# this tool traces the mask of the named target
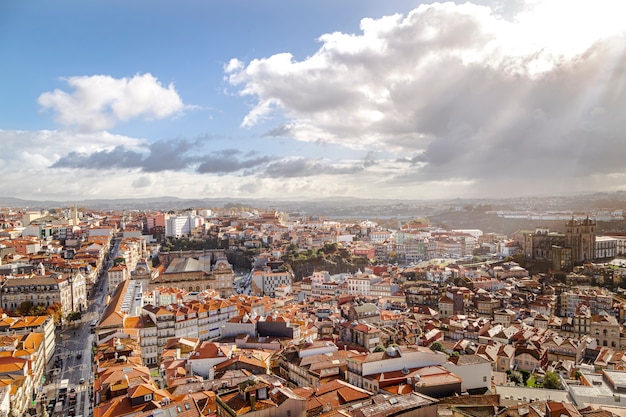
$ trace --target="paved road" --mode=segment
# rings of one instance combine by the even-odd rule
[[[60,366],[49,372],[48,384],[42,388],[48,399],[55,397],[58,398],[58,390],[60,382],[64,379],[69,379],[69,389],[74,388],[77,393],[77,401],[75,407],[75,415],[91,416],[93,404],[93,373],[92,348],[94,340],[90,324],[94,320],[99,320],[104,307],[108,288],[106,277],[106,272],[112,261],[108,261],[103,268],[103,273],[96,284],[88,301],[88,310],[82,314],[81,320],[70,325],[71,327],[58,332],[56,340],[57,345],[55,359],[60,358]],[[67,415],[70,404],[66,402],[64,411],[61,415]],[[116,253],[118,245],[114,245],[111,251]],[[81,378],[84,379],[84,384],[80,383]]]

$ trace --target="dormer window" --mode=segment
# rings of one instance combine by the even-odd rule
[[[144,402],[148,402],[152,400],[152,393],[151,393],[144,395]]]

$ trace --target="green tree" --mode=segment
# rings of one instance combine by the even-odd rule
[[[31,313],[31,315],[38,316],[48,315],[47,308],[43,305],[36,305],[32,308]]]
[[[66,317],[68,321],[76,321],[81,319],[82,315],[80,312],[73,311],[73,312],[68,313],[67,317]]]
[[[33,302],[31,301],[25,301],[21,303],[20,303],[19,307],[16,309],[16,313],[20,315],[29,315],[34,306]]]
[[[524,386],[527,382],[530,376],[531,375],[529,371],[522,369],[520,372],[522,376],[522,380],[524,384]]]
[[[511,371],[509,375],[509,380],[517,385],[521,384],[522,382],[522,376],[519,372],[515,371]]]
[[[554,372],[546,372],[543,383],[543,387],[549,389],[562,389],[561,383],[558,374]]]
[[[374,348],[373,352],[384,352],[385,350],[384,346],[382,345],[378,345]]]
[[[429,347],[430,349],[434,351],[438,351],[443,352],[444,350],[442,343],[435,341],[437,342],[433,342]]]

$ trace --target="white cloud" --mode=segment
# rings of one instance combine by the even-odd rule
[[[444,183],[454,177],[454,183],[484,191],[524,176],[527,182],[549,186],[563,185],[558,175],[574,177],[579,187],[589,175],[623,171],[620,159],[626,157],[623,135],[626,122],[618,109],[626,107],[626,83],[623,78],[626,56],[623,16],[626,4],[620,1],[544,1],[528,0],[515,3],[514,11],[505,16],[501,7],[450,3],[422,5],[407,14],[362,20],[360,34],[334,32],[322,35],[318,52],[298,62],[288,51],[231,67],[227,79],[241,94],[257,101],[241,124],[249,126],[270,122],[275,112],[287,119],[281,127],[269,126],[267,136],[311,142],[336,143],[350,148],[389,152],[410,160],[403,174],[392,174],[407,186]]]
[[[38,103],[45,109],[52,109],[55,113],[55,120],[60,124],[66,127],[73,127],[85,131],[94,131],[112,128],[119,121],[124,121],[141,116],[158,119],[170,116],[183,111],[184,105],[172,83],[165,88],[150,72],[142,75],[136,75],[131,78],[116,79],[107,75],[101,75],[72,77],[65,79],[68,85],[73,91],[69,93],[58,89],[51,92],[45,92],[39,96]]]
[[[229,73],[239,70],[244,66],[243,62],[239,60],[234,58],[235,59],[231,59],[224,67],[224,72]]]

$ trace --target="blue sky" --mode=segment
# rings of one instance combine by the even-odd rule
[[[443,3],[390,0],[382,1],[60,1],[3,2],[0,6],[0,142],[0,195],[39,199],[67,199],[159,196],[305,199],[338,196],[423,199],[457,197],[490,197],[619,190],[624,187],[626,64],[623,15],[626,8],[622,1],[558,1],[522,0]]]

